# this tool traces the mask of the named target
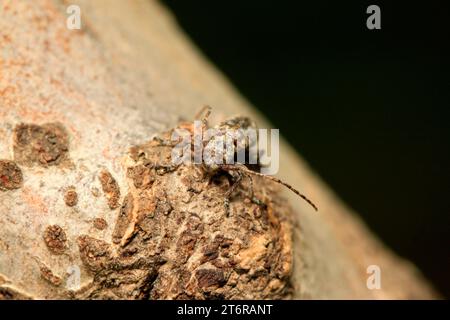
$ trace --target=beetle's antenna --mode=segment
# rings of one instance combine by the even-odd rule
[[[233,166],[237,167],[247,173],[250,174],[261,177],[266,178],[273,181],[286,187],[299,196],[303,199],[315,209],[315,211],[318,211],[318,207],[307,197],[301,193],[296,189],[287,183],[286,183],[279,179],[272,176],[261,174],[263,173],[256,172],[249,169],[245,166],[237,163],[232,166],[226,165],[222,165],[231,170],[233,169]]]
[[[195,117],[196,121],[197,119],[201,119],[201,120],[205,126],[206,124],[206,123],[211,113],[212,108],[210,106],[206,105],[203,107],[196,113]],[[204,115],[203,116],[203,117],[200,116]]]

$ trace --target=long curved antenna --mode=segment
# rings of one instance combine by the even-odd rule
[[[299,196],[303,199],[315,209],[315,211],[318,211],[318,207],[308,198],[293,187],[279,179],[272,176],[265,175],[261,173],[253,171],[249,169],[245,166],[237,163],[233,165],[226,165],[228,164],[220,165],[226,169],[232,170],[236,170],[236,166],[237,167],[241,170],[249,174],[266,178],[273,181],[286,187]]]

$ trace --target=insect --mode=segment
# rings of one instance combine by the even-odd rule
[[[226,159],[220,163],[206,163],[202,162],[203,169],[211,174],[211,178],[222,173],[226,173],[231,179],[230,188],[226,194],[225,205],[228,211],[231,196],[241,182],[244,177],[248,178],[250,183],[252,196],[252,201],[258,204],[262,203],[253,196],[253,181],[252,176],[258,176],[286,187],[304,200],[318,212],[317,206],[307,197],[289,184],[277,178],[256,171],[260,166],[259,160],[254,164],[247,164],[234,161],[232,163],[225,161],[231,159],[235,161],[240,150],[248,154],[252,144],[256,142],[247,140],[241,141],[236,140],[231,152],[225,152]],[[254,122],[247,117],[239,116],[227,120],[220,123],[214,127],[215,131],[215,135],[206,139],[202,139],[203,146],[211,145],[211,140],[216,140],[220,137],[225,137],[230,132],[234,132],[239,129],[257,128]],[[196,114],[195,119],[201,120],[202,128],[207,130],[208,126],[208,119],[211,113],[211,107],[205,106]],[[192,122],[179,124],[181,127],[192,132],[194,131]]]

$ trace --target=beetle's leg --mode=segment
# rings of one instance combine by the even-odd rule
[[[171,164],[162,164],[158,163],[157,165],[155,162],[154,166],[153,166],[157,174],[164,174],[166,173],[175,171],[180,165],[179,164],[175,165]]]
[[[154,136],[156,137],[153,137],[153,141],[156,141],[158,144],[155,146],[167,146],[169,145],[166,140],[158,136]]]
[[[237,170],[233,170],[234,173],[237,173],[236,178],[236,179],[231,185],[228,191],[226,192],[225,197],[224,204],[226,212],[226,216],[228,217],[230,213],[229,207],[230,203],[230,199],[232,195],[233,191],[234,192],[241,182],[242,178],[242,173]]]
[[[238,170],[234,170],[235,173],[237,173],[236,178],[236,180],[231,184],[230,188],[226,193],[226,197],[229,198],[230,198],[232,194],[236,189],[239,185],[242,179],[242,175]]]
[[[249,189],[250,193],[249,197],[253,203],[259,204],[260,200],[257,199],[254,195],[254,188],[253,179],[251,175],[247,174],[245,174],[249,181]]]
[[[251,175],[250,174],[246,174],[247,178],[248,177],[250,184],[250,198],[252,202],[259,206],[265,206],[265,203],[254,195],[254,188],[253,179]]]
[[[197,120],[201,120],[204,128],[208,127],[207,126],[207,121],[211,113],[211,107],[207,105],[203,107],[196,114],[194,119]],[[204,115],[203,116],[203,117],[200,116]]]
[[[251,176],[251,175],[246,174],[247,177],[249,181],[250,197],[250,199],[253,199],[254,197],[254,189],[253,180]]]
[[[151,140],[154,144],[151,145],[156,147],[161,146],[174,147],[176,146],[178,142],[176,141],[171,140],[170,138],[168,139],[162,137],[157,135],[154,135]]]

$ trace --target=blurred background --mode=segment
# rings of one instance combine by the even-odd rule
[[[384,242],[399,254],[413,261],[444,296],[450,298],[450,71],[450,14],[445,1],[427,1],[417,5],[402,0],[391,3],[356,1],[326,1],[208,0],[162,0],[172,11],[183,29],[203,52],[234,84],[240,92],[267,116],[286,138],[348,205],[355,209]],[[367,8],[371,3],[381,7],[381,30],[368,30],[366,26]]]

